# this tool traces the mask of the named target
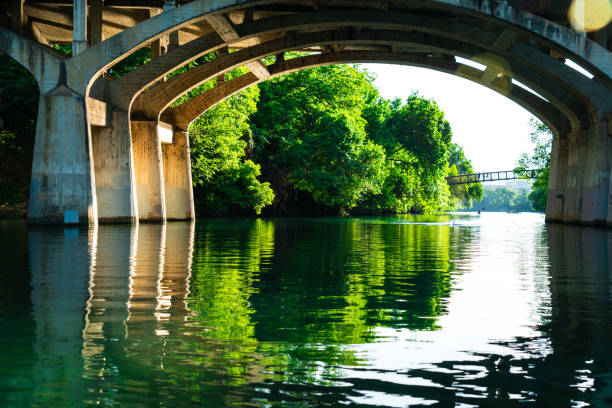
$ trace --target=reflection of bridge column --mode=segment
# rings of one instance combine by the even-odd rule
[[[609,303],[612,299],[610,288],[610,280],[612,276],[612,232],[600,229],[589,229],[559,225],[549,225],[547,229],[550,265],[551,312],[551,321],[541,327],[550,339],[553,352],[536,365],[535,375],[542,388],[538,394],[538,399],[552,406],[570,406],[573,398],[589,398],[590,393],[580,396],[581,392],[575,385],[586,382],[579,377],[596,378],[595,385],[598,389],[594,398],[599,398],[612,393],[612,378],[605,379],[612,361],[609,351]],[[588,370],[592,373],[584,372],[579,374],[578,370]]]
[[[172,220],[191,220],[195,218],[194,204],[193,199],[193,188],[191,176],[191,168],[189,144],[189,139],[187,133],[175,130],[173,133],[173,138],[172,143],[166,143],[162,144],[163,163],[163,172],[166,210],[167,219]]]
[[[83,382],[82,336],[84,324],[84,311],[87,301],[90,270],[95,267],[96,249],[96,229],[83,229],[71,228],[60,230],[35,230],[29,232],[29,246],[32,289],[31,295],[33,316],[36,324],[36,339],[34,343],[34,349],[37,356],[33,378],[33,393],[39,406],[82,406],[85,389]]]
[[[160,280],[158,308],[157,315],[160,321],[166,321],[172,316],[176,319],[178,317],[186,317],[189,313],[186,304],[186,298],[189,293],[194,240],[195,223],[169,223],[167,226],[165,256],[162,275]],[[179,322],[175,319],[174,324]]]
[[[141,224],[138,229],[137,248],[135,253],[134,268],[129,289],[129,315],[127,323],[128,336],[132,334],[139,336],[154,333],[156,329],[156,312],[158,308],[159,294],[165,254],[166,230],[166,224]]]
[[[147,221],[162,221],[166,219],[165,199],[162,160],[161,142],[158,135],[158,121],[131,121],[131,127],[136,187],[139,219]]]
[[[85,328],[83,332],[83,354],[85,375],[90,378],[104,379],[104,371],[112,361],[108,361],[109,347],[123,347],[120,341],[126,337],[126,321],[128,317],[129,286],[134,267],[134,262],[138,227],[101,227],[98,234],[97,257],[96,265],[92,270],[89,285],[90,298],[87,303],[86,311]]]

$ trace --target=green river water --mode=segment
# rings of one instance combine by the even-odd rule
[[[217,219],[161,225],[102,226],[92,229],[28,228],[24,222],[0,222],[0,407],[411,407],[553,407],[612,406],[612,230],[545,224],[542,214],[488,214],[302,219]]]

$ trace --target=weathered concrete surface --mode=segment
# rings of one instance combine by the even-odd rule
[[[610,180],[610,173],[612,162],[612,138],[608,134],[608,125],[606,120],[602,120],[592,125],[587,134],[587,138],[586,145],[583,152],[581,161],[584,165],[584,174],[581,200],[582,204],[581,223],[588,225],[605,225],[607,217]]]
[[[610,181],[609,188],[608,204],[607,217],[607,225],[608,227],[612,227],[612,169],[611,169],[609,177]]]
[[[567,137],[562,138],[555,136],[552,142],[551,159],[549,175],[549,182],[547,194],[546,213],[546,222],[562,222],[565,209],[565,189],[567,169],[568,151],[568,142]]]
[[[161,145],[158,135],[158,121],[131,121],[131,131],[133,151],[135,180],[137,196],[139,221],[165,221],[166,217],[164,185]]]
[[[173,143],[169,144],[162,144],[164,184],[166,213],[167,220],[191,220],[195,219],[195,214],[193,196],[193,187],[191,175],[191,166],[188,136],[186,132],[175,131]]]
[[[568,154],[564,193],[565,200],[564,207],[563,221],[567,223],[577,223],[581,220],[582,204],[581,200],[582,194],[582,187],[584,176],[584,163],[581,161],[586,137],[585,131],[573,131],[568,136]]]
[[[133,223],[138,221],[138,209],[133,158],[132,145],[128,125],[129,121],[127,112],[116,109],[110,112],[110,127],[92,127],[92,143],[98,210],[98,221],[106,223]]]
[[[85,98],[63,85],[40,96],[37,123],[37,133],[33,155],[32,175],[28,216],[31,223],[52,223],[56,224],[71,223],[97,224],[97,209],[90,139],[86,116]]]
[[[339,63],[365,63],[369,62],[384,63],[392,63],[433,69],[461,77],[490,88],[515,102],[543,120],[546,125],[556,134],[569,132],[571,125],[565,116],[551,104],[517,86],[503,81],[498,78],[492,81],[484,81],[480,70],[465,65],[456,63],[452,55],[441,55],[437,57],[431,57],[424,55],[400,54],[389,52],[382,52],[344,51],[339,52],[311,55],[278,62],[268,67],[272,76],[280,75],[318,66]],[[260,81],[258,77],[251,73],[247,73],[227,82],[222,83],[214,88],[197,96],[190,100],[175,107],[167,108],[162,114],[162,120],[174,123],[178,128],[187,129],[192,121],[215,104]],[[190,82],[184,80],[184,86],[188,88],[202,79],[194,76]],[[147,98],[146,93],[140,98]]]

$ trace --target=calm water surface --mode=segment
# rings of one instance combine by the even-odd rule
[[[166,225],[100,226],[96,229],[33,229],[20,222],[0,222],[0,407],[219,407],[230,406],[275,407],[375,406],[492,407],[604,407],[612,405],[612,230],[543,224],[543,216],[530,214],[449,215],[451,216],[265,220],[249,219],[200,220],[196,224],[170,223]]]

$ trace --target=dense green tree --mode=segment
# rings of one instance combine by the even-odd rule
[[[261,183],[257,178],[260,174],[260,166],[252,161],[245,159],[245,151],[251,139],[251,132],[248,121],[249,117],[255,110],[259,91],[257,87],[252,87],[231,98],[218,104],[195,121],[190,128],[190,135],[192,170],[192,177],[194,184],[197,209],[199,213],[209,215],[220,215],[230,213],[240,213],[247,214],[253,211],[258,214],[262,208],[272,202],[274,194],[268,183]]]
[[[531,131],[530,136],[531,142],[535,144],[535,148],[531,155],[525,153],[519,158],[515,172],[526,174],[526,170],[540,170],[534,183],[529,198],[533,210],[538,211],[544,211],[546,207],[550,161],[550,156],[553,134],[545,125],[534,118],[530,120]]]
[[[459,208],[469,206],[472,199],[479,201],[482,199],[483,193],[483,188],[481,183],[474,183],[470,184],[463,184],[450,186],[451,195],[454,200],[454,206]],[[450,143],[450,152],[448,160],[449,166],[448,176],[453,176],[463,174],[474,174],[475,172],[470,161],[466,157],[462,147],[454,143]]]
[[[433,101],[425,99],[414,93],[408,97],[404,104],[399,100],[388,101],[381,98],[370,103],[363,113],[368,123],[367,127],[368,135],[373,141],[383,146],[387,156],[387,178],[380,194],[370,197],[364,205],[368,209],[389,212],[426,212],[447,209],[450,205],[450,191],[445,180],[448,170],[447,162],[452,134],[449,125],[442,112]]]
[[[276,175],[276,180],[289,180],[290,188],[310,193],[316,203],[333,208],[348,210],[354,207],[368,193],[378,192],[385,177],[384,154],[383,149],[368,140],[365,131],[366,122],[361,115],[367,101],[377,95],[368,73],[346,65],[338,65],[306,70],[276,78],[260,85],[261,95],[257,113],[253,116],[254,146],[253,157],[268,168],[268,172]]]
[[[532,211],[531,205],[528,196],[528,189],[513,190],[503,187],[499,188],[484,188],[482,200],[479,204],[473,202],[471,207],[465,209],[474,211],[479,210],[498,212],[507,211],[512,211],[527,212]]]
[[[8,206],[13,207],[25,201],[29,185],[38,107],[39,91],[35,78],[22,66],[4,54],[0,54],[0,64],[3,68],[0,72],[0,207]],[[21,205],[23,211],[25,206]]]

